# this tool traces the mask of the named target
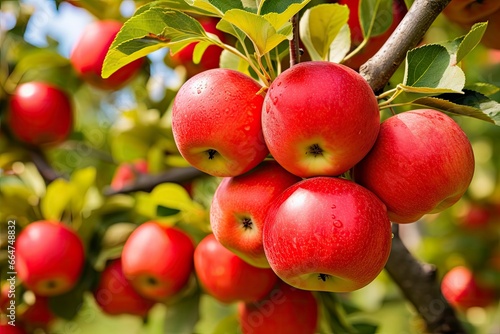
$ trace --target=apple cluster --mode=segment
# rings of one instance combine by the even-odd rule
[[[175,98],[172,111],[172,125],[175,142],[181,154],[190,164],[204,172],[222,179],[214,195],[210,211],[210,223],[216,240],[239,258],[257,268],[270,268],[284,282],[301,290],[348,292],[364,287],[377,277],[387,261],[391,246],[391,222],[404,224],[418,221],[423,215],[442,211],[457,202],[469,187],[474,171],[474,158],[472,148],[466,135],[452,118],[438,111],[426,109],[414,110],[394,115],[381,123],[377,99],[370,87],[361,75],[347,66],[324,61],[309,61],[293,66],[279,75],[267,89],[246,75],[229,69],[214,69],[203,72],[186,81]]]

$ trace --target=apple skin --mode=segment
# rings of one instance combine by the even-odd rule
[[[361,51],[351,58],[342,63],[345,65],[357,70],[381,48],[399,24],[406,14],[407,12],[406,6],[402,0],[394,0],[393,2],[392,23],[388,29],[380,35],[370,37],[367,43]],[[339,4],[347,5],[350,11],[348,22],[351,34],[352,49],[354,49],[360,45],[364,39],[360,21],[359,18],[359,8],[360,0],[340,0]],[[388,18],[392,13],[387,13],[386,17]]]
[[[141,159],[133,163],[124,163],[120,164],[116,170],[111,182],[110,187],[115,190],[119,190],[126,186],[130,184],[136,179],[138,174],[144,174],[148,173],[148,165],[146,161]]]
[[[78,235],[71,229],[62,223],[49,221],[38,221],[30,224],[21,231],[16,241],[16,270],[19,278],[24,286],[39,296],[54,296],[67,292],[73,288],[79,280],[84,264],[85,256],[83,243]]]
[[[389,118],[382,123],[378,138],[372,150],[354,169],[354,180],[372,191],[386,204],[391,221],[397,223],[408,223],[415,222],[427,213],[437,213],[449,207],[458,201],[466,191],[474,174],[474,157],[471,145],[466,135],[454,120],[441,112],[429,109],[419,109],[398,114]]]
[[[262,124],[265,141],[274,159],[290,172],[300,177],[323,176],[337,176],[349,170],[367,154],[376,140],[380,125],[380,116],[376,97],[367,82],[356,72],[347,66],[323,61],[312,61],[298,64],[281,73],[269,87],[264,103],[262,117]]]
[[[114,39],[122,26],[122,22],[111,20],[94,21],[87,26],[73,48],[70,56],[70,60],[76,72],[84,81],[97,88],[104,90],[116,90],[125,86],[139,71],[144,62],[144,58],[137,59],[121,68],[106,79],[102,78],[101,73],[105,57]]]
[[[209,234],[197,245],[194,255],[194,263],[195,271],[199,280],[205,291],[221,302],[226,303],[232,303],[238,301],[253,302],[264,298],[271,291],[278,281],[277,277],[271,269],[259,268],[253,266],[244,261],[235,254],[230,251],[217,241],[213,234]]]
[[[56,144],[64,141],[68,137],[72,130],[73,122],[73,107],[70,99],[67,94],[60,89],[47,83],[39,82],[29,82],[18,85],[9,102],[9,111],[7,116],[7,120],[13,135],[19,140],[27,144],[36,146],[46,144]]]
[[[481,41],[482,44],[489,48],[500,49],[500,40],[498,37],[498,32],[500,29],[500,2],[497,0],[485,0],[481,1],[473,0],[453,0],[443,9],[443,14],[452,22],[456,23],[464,29],[470,29],[474,23],[488,21],[488,26],[484,35]]]
[[[485,307],[491,304],[495,301],[495,290],[492,288],[481,284],[469,268],[463,266],[459,266],[452,269],[445,274],[441,282],[441,291],[448,302],[455,307],[462,310],[472,307]]]
[[[319,291],[344,292],[354,291],[363,287],[375,279],[382,270],[388,258],[391,247],[392,235],[390,222],[388,218],[385,205],[371,192],[351,181],[332,177],[316,177],[301,181],[285,190],[274,202],[269,210],[264,224],[263,239],[265,253],[273,270],[283,281],[299,289]]]
[[[115,259],[108,264],[102,272],[97,286],[93,293],[96,302],[103,312],[110,315],[118,315],[125,314],[136,315],[144,318],[153,306],[156,303],[143,297],[136,291],[125,277],[123,273],[121,259]]]
[[[209,46],[205,51],[201,59],[199,64],[193,64],[193,57],[194,49],[197,43],[191,43],[181,50],[167,58],[167,64],[173,67],[180,65],[185,66],[188,78],[207,70],[217,68],[219,67],[220,57],[223,50],[219,46],[213,45]],[[206,32],[214,34],[224,43],[226,42],[226,38],[223,32],[222,32],[215,27],[219,21],[218,19],[210,17],[200,17],[198,20]]]
[[[242,175],[222,180],[214,194],[210,211],[210,221],[213,233],[219,242],[242,259],[252,265],[261,268],[269,268],[269,264],[265,255],[262,240],[262,233],[264,221],[268,210],[273,200],[287,188],[302,179],[286,171],[275,161],[264,161],[255,168]]]
[[[243,174],[258,165],[267,156],[268,152],[262,133],[261,118],[262,103],[264,99],[262,95],[258,94],[262,87],[253,79],[239,72],[228,69],[211,69],[203,72],[186,81],[180,89],[174,100],[172,114],[172,128],[175,142],[182,156],[193,166],[210,175],[222,177],[228,177]]]
[[[188,282],[193,270],[193,257],[195,246],[190,236],[179,228],[165,226],[153,221],[142,224],[131,233],[124,246],[121,259],[125,276],[139,293],[145,297],[157,301],[164,301],[178,293]]]
[[[250,303],[239,302],[238,307],[238,317],[241,329],[243,334],[289,334],[293,333],[308,334],[316,333],[318,321],[318,307],[317,302],[314,296],[311,292],[294,288],[282,282],[266,298],[258,302]]]
[[[56,321],[56,317],[50,308],[49,303],[49,297],[35,296],[35,302],[27,307],[18,317],[26,324],[26,327],[48,328],[55,319]]]
[[[16,320],[16,326],[9,325],[5,320],[5,324],[2,319],[2,322],[0,322],[0,332],[3,334],[27,334],[27,332]]]

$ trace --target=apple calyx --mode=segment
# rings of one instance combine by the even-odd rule
[[[308,148],[308,152],[305,154],[311,154],[315,157],[319,156],[317,155],[323,156],[323,149],[318,145],[320,144],[313,144]]]

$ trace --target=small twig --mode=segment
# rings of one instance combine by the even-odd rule
[[[47,160],[44,153],[38,148],[30,148],[29,151],[32,160],[37,169],[47,185],[53,181],[59,178],[65,178],[65,176],[54,170]]]
[[[293,16],[291,20],[293,32],[293,36],[292,40],[289,41],[290,61],[290,67],[294,66],[300,62],[299,38],[299,28],[298,26],[299,22],[299,18],[298,14],[297,14]]]
[[[360,68],[360,73],[368,82],[375,92],[382,90],[396,70],[405,59],[407,51],[413,48],[420,42],[427,31],[436,18],[451,0],[415,0],[415,1],[402,21],[381,49],[369,60]]]
[[[120,194],[125,194],[140,191],[150,192],[154,187],[162,183],[170,182],[181,183],[191,181],[200,176],[207,175],[199,170],[192,167],[188,167],[184,168],[174,168],[162,173],[156,174],[139,174],[135,182],[118,190],[108,187],[103,192],[105,196],[110,196]]]

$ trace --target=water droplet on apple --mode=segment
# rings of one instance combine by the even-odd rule
[[[333,223],[334,226],[338,228],[339,228],[343,227],[343,223],[341,221],[337,220],[336,219]]]
[[[279,81],[277,82],[277,86],[279,86],[283,83],[280,81]]]
[[[245,131],[249,131],[250,130],[250,126],[245,126],[244,129]]]

